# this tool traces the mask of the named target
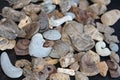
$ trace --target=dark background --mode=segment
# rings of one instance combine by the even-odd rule
[[[23,57],[19,56],[15,56],[15,54],[14,50],[6,50],[6,52],[8,52],[11,62],[14,64],[16,60],[23,58],[28,59],[30,59],[30,56],[23,56],[25,57],[21,56]],[[109,72],[108,73],[106,77],[103,77],[99,75],[99,74],[95,76],[91,77],[89,77],[89,80],[120,80],[120,76],[119,78],[114,78],[116,79],[111,78]],[[108,10],[115,9],[119,9],[120,11],[120,0],[112,0],[112,2],[107,6],[108,8]],[[120,19],[116,24],[112,26],[115,30],[115,34],[114,32],[113,35],[117,35],[119,40],[120,40]],[[22,80],[23,76],[18,79],[13,79],[9,78],[5,75],[1,69],[1,66],[0,68],[0,80]],[[0,0],[0,14],[2,9],[4,6],[9,6],[8,2],[7,2],[4,0]],[[108,57],[104,57],[104,58],[101,59],[104,60],[108,59]],[[71,80],[75,80],[74,77],[71,77]],[[116,54],[119,54],[120,57],[120,49],[119,52]],[[3,16],[0,16],[0,20],[2,17]],[[1,53],[3,51],[0,51],[0,55]],[[120,48],[120,43],[119,46]]]

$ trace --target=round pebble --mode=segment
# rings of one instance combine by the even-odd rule
[[[118,52],[119,48],[119,46],[115,43],[110,43],[109,47],[112,51],[117,52]]]
[[[43,36],[44,38],[50,40],[57,40],[61,38],[61,35],[59,31],[57,30],[49,30],[45,32],[44,31]]]

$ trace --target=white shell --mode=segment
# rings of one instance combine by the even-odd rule
[[[107,47],[106,49],[106,45],[105,42],[101,41],[97,42],[95,46],[96,50],[97,53],[101,56],[108,56],[112,53],[111,52]]]
[[[17,78],[21,76],[22,76],[23,72],[24,71],[20,68],[18,68],[12,65],[8,56],[6,52],[3,52],[1,55],[1,60],[0,60],[1,62],[1,66],[3,71],[8,77],[13,78]]]
[[[115,43],[111,42],[109,46],[112,51],[117,52],[118,52],[119,48],[119,46]]]
[[[67,74],[71,76],[74,76],[75,75],[75,71],[71,69],[59,68],[57,68],[57,72],[59,73],[63,73]]]
[[[48,56],[52,48],[51,47],[45,48],[47,47],[43,47],[43,45],[45,41],[43,38],[43,37],[40,33],[36,33],[38,34],[35,34],[32,38],[31,42],[29,46],[29,53],[31,56],[38,57],[44,57]]]
[[[44,38],[48,39],[49,40],[57,40],[61,38],[61,35],[59,31],[57,30],[49,30],[43,33]]]

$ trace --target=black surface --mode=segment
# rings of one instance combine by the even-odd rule
[[[120,80],[120,78],[114,78],[116,79],[111,78],[109,73],[108,71],[108,75],[105,77],[100,76],[99,74],[95,76],[91,77],[89,77],[89,80]],[[30,57],[28,56],[21,57],[19,56],[15,56],[14,52],[15,53],[13,50],[7,50],[7,51],[9,54],[9,56],[13,64],[15,63],[16,59],[22,59],[20,58],[30,59]],[[106,7],[108,7],[108,10],[115,9],[119,9],[120,11],[120,0],[112,0],[111,4],[110,4]],[[120,19],[116,24],[112,26],[115,30],[114,36],[115,35],[117,35],[119,40],[120,40]],[[8,78],[2,71],[0,67],[0,80],[22,80],[23,77],[21,77],[18,79],[14,79]],[[9,6],[9,4],[4,0],[0,0],[0,14],[2,9],[4,6]],[[106,57],[102,58],[102,60],[107,59],[108,59],[108,57],[104,58]],[[74,77],[71,77],[71,80],[75,80]],[[120,57],[120,49],[118,53],[119,55]],[[0,15],[0,20],[2,18]],[[119,46],[120,48],[120,43]],[[1,50],[0,53],[1,55]]]

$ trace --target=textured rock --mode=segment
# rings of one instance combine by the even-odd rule
[[[25,26],[23,29],[25,32],[26,33],[25,38],[29,38],[28,39],[30,38],[38,32],[40,28],[39,24],[40,26],[40,24],[36,22],[34,22],[30,23],[30,24]]]
[[[16,53],[16,55],[28,55],[29,51],[28,47],[29,49],[30,40],[26,39],[22,39],[18,40],[18,41],[15,46],[14,49]]]
[[[73,53],[68,53],[68,54],[64,56],[59,59],[60,65],[63,67],[67,67],[73,63],[75,62],[75,57],[74,59]]]
[[[120,77],[120,68],[118,64],[114,61],[111,60],[107,60],[107,64],[109,69],[110,74],[112,78],[116,78]]]
[[[102,4],[101,5],[96,3],[91,5],[88,7],[88,10],[92,12],[97,15],[101,15],[101,14],[105,13],[105,12],[107,9],[106,5]]]
[[[65,41],[69,42],[75,50],[80,51],[85,51],[91,49],[92,49],[95,44],[94,40],[88,35],[81,32],[83,32],[83,25],[78,23],[74,21],[72,21],[67,23],[66,23],[64,27],[63,28],[62,36],[62,40]]]
[[[0,50],[13,49],[15,47],[16,41],[15,40],[11,40],[1,37],[0,38]]]
[[[53,73],[52,75],[51,73],[49,80],[70,80],[70,79],[69,75],[62,73]]]
[[[105,13],[101,16],[101,20],[103,24],[110,26],[114,25],[120,18],[120,11],[116,9],[114,9]]]
[[[100,71],[100,74],[104,77],[107,75],[108,67],[105,61],[100,62],[98,63],[98,67]]]
[[[108,44],[112,42],[117,43],[119,43],[120,41],[119,41],[117,36],[116,35],[104,34],[105,39],[104,39]]]
[[[87,76],[93,76],[98,74],[99,72],[99,70],[97,66],[97,63],[100,62],[100,56],[94,52],[90,50],[89,52],[88,50],[86,54],[82,56],[80,63],[80,71]]]
[[[64,13],[68,11],[69,11],[70,7],[71,9],[72,4],[70,0],[64,0],[66,1],[62,0],[61,0],[60,7],[61,11]]]
[[[118,54],[112,51],[110,57],[110,59],[118,63],[120,62],[120,58]]]
[[[101,23],[97,22],[96,24],[97,28],[99,31],[107,34],[111,34],[115,32],[115,30],[111,27],[105,25]]]
[[[61,38],[61,34],[60,33],[58,30],[49,30],[43,33],[44,38],[48,39],[49,40],[59,40]]]
[[[69,68],[75,70],[73,71],[78,71],[79,67],[80,67],[78,63],[79,62],[73,62],[75,63],[71,64]]]
[[[59,40],[55,42],[55,45],[54,45],[52,50],[51,51],[49,56],[55,58],[59,58],[66,55],[70,50],[70,45],[66,42]]]
[[[94,27],[96,26],[91,25],[88,25],[84,26],[84,33],[90,36],[91,36],[92,39],[99,41],[103,41],[103,37],[104,38],[102,34],[103,33],[101,33],[97,30],[98,29]]]
[[[43,45],[45,41],[43,38],[43,36],[39,33],[38,33],[33,36],[29,46],[29,53],[31,56],[40,57],[44,57],[48,56],[52,48],[50,47],[47,48],[43,47]]]
[[[14,39],[18,36],[20,36],[20,31],[17,25],[14,21],[10,19],[4,18],[5,19],[1,19],[0,24],[0,36],[10,39]],[[22,36],[26,36],[25,35],[24,31],[23,33],[21,33]]]
[[[81,72],[77,71],[75,74],[75,80],[89,80],[89,78]]]
[[[39,32],[42,33],[48,30],[49,30],[49,26],[48,17],[46,13],[45,12],[41,12],[39,15],[39,21],[38,22],[40,27]]]

